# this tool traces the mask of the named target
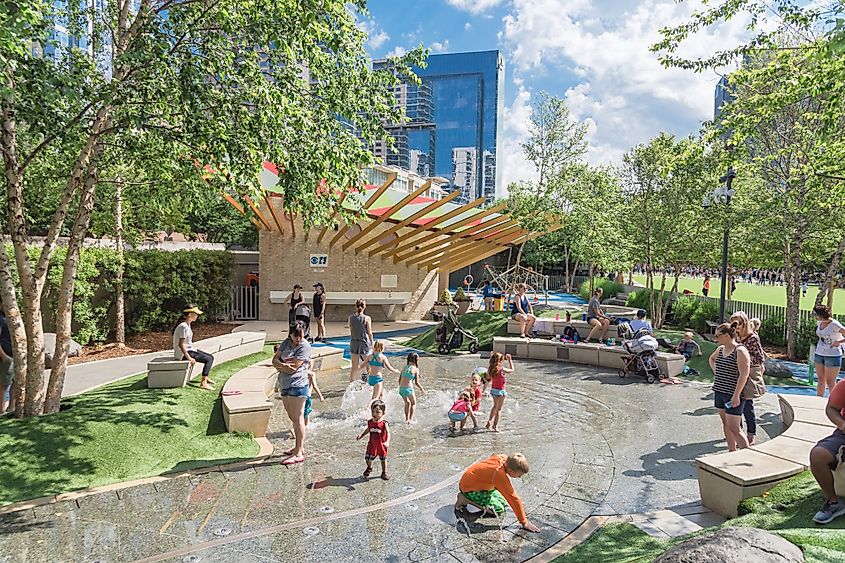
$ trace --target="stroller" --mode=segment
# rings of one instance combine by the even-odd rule
[[[622,357],[625,366],[617,372],[620,378],[624,378],[630,373],[640,376],[649,383],[653,383],[658,380],[666,379],[667,375],[661,373],[656,360],[656,352],[659,346],[656,339],[646,331],[639,330],[633,339],[623,340],[623,346],[628,354]]]
[[[295,322],[300,321],[304,326],[304,337],[309,343],[314,342],[310,334],[310,326],[311,310],[310,306],[304,303],[299,303],[291,313],[292,313],[289,317],[289,325],[292,327]]]
[[[458,349],[462,347],[465,338],[469,340],[468,351],[473,354],[477,353],[479,348],[479,342],[477,337],[462,327],[461,327],[454,308],[450,307],[446,313],[435,317],[435,320],[440,320],[441,324],[437,327],[435,334],[435,339],[438,344],[438,353],[445,355],[449,354],[452,349]]]

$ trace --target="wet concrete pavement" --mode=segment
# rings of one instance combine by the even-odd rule
[[[363,478],[365,443],[354,441],[368,417],[369,387],[348,383],[347,372],[324,376],[319,382],[327,401],[315,403],[306,443],[307,462],[289,469],[275,463],[225,473],[217,471],[85,497],[0,517],[0,561],[410,561],[521,561],[555,544],[592,514],[636,513],[684,505],[698,501],[694,457],[725,448],[709,388],[696,385],[650,385],[634,380],[621,380],[611,371],[557,363],[517,362],[517,371],[508,379],[508,393],[499,433],[483,432],[449,435],[446,414],[455,394],[467,384],[472,368],[485,363],[476,357],[422,358],[422,383],[430,392],[418,398],[417,423],[405,426],[394,374],[386,377],[385,401],[392,432],[388,468],[393,479]],[[530,461],[531,473],[514,483],[533,521],[544,530],[536,535],[520,530],[510,510],[504,518],[458,522],[452,507],[460,474],[472,462],[492,453],[522,451]],[[780,432],[774,396],[757,401],[758,416],[765,423],[758,436],[761,441]],[[290,445],[284,413],[278,404],[272,415],[270,438],[279,453]],[[486,416],[491,402],[486,397],[481,408]]]

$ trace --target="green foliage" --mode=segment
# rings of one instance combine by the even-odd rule
[[[817,327],[816,320],[808,319],[800,323],[796,332],[796,343],[795,347],[797,359],[802,360],[807,360],[810,346],[816,344],[818,340],[816,333]]]
[[[763,344],[781,347],[786,346],[785,329],[785,323],[783,317],[771,316],[762,321],[759,333],[760,338]]]
[[[469,300],[464,292],[462,287],[458,287],[454,295],[453,300],[456,302],[463,301],[467,301]]]
[[[680,296],[673,303],[672,308],[674,323],[677,327],[684,328],[690,326],[691,320],[693,315],[698,309],[700,301],[694,298],[687,296]]]
[[[458,321],[462,327],[476,336],[479,340],[479,350],[492,350],[492,341],[495,336],[507,336],[508,312],[494,312],[472,311],[460,316]],[[436,326],[406,341],[404,346],[432,353],[437,353],[438,345],[435,339]]]
[[[695,330],[702,334],[707,330],[706,321],[714,322],[718,320],[719,313],[718,304],[710,301],[699,301],[695,310],[690,316],[690,322]]]
[[[453,299],[451,294],[448,289],[444,289],[441,294],[439,299],[437,303],[443,305],[453,304]]]
[[[624,289],[623,285],[617,283],[606,279],[596,279],[594,282],[594,290],[600,288],[603,290],[603,296],[602,301],[613,298]],[[580,286],[579,294],[583,299],[588,301],[592,297],[589,290],[589,279]]]

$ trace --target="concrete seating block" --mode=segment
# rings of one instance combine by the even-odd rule
[[[804,466],[750,449],[722,453],[697,459],[697,473],[702,505],[725,517],[729,518],[737,516],[737,507],[740,501],[754,496],[758,496],[769,490],[779,482],[804,471]]]
[[[780,436],[784,436],[806,441],[814,444],[823,438],[827,437],[832,433],[833,429],[822,425],[799,422],[795,422]]]
[[[528,358],[528,339],[509,337],[494,337],[493,350],[505,354],[510,354],[512,357],[526,359]]]
[[[606,347],[604,347],[599,349],[598,365],[609,368],[616,369],[620,369],[624,367],[625,363],[623,357],[629,355],[627,351],[620,346]]]
[[[814,443],[781,435],[773,439],[758,445],[752,446],[753,450],[775,457],[801,465],[807,470],[809,467],[809,454],[814,445]]]
[[[794,407],[809,409],[814,409],[824,411],[827,404],[827,399],[823,397],[818,397],[814,395],[791,395],[778,395],[778,398],[781,405],[786,404]]]
[[[312,347],[312,370],[318,372],[333,371],[342,367],[343,359],[343,349],[326,346]]]
[[[595,366],[599,365],[599,351],[603,345],[580,343],[569,348],[569,357],[571,362]]]
[[[148,373],[147,384],[148,388],[174,388],[183,387],[187,384],[191,367],[190,362],[182,360],[175,360],[169,356],[162,356],[151,360],[147,365]]]
[[[519,334],[520,328],[520,323],[513,319],[509,319],[507,323],[507,334]]]
[[[799,422],[804,423],[815,424],[829,428],[828,432],[832,432],[834,426],[827,416],[825,411],[812,408],[793,407],[793,418],[794,422]]]
[[[674,377],[683,373],[685,362],[686,362],[684,356],[678,354],[663,352],[657,352],[656,357],[657,364],[661,372],[670,377]]]
[[[223,414],[226,427],[229,432],[250,432],[256,437],[265,437],[271,414],[272,405],[267,399],[263,390],[259,391],[244,392],[240,395],[224,396],[224,403]]]
[[[841,497],[845,497],[845,464],[840,464],[839,468],[834,472],[834,480],[835,490],[837,494]]]
[[[531,339],[528,345],[528,358],[535,360],[559,360],[559,353],[558,351],[563,344],[557,341],[540,339]]]

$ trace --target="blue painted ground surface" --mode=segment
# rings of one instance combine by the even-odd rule
[[[393,338],[399,336],[412,336],[424,332],[432,326],[423,326],[408,329],[373,333],[376,340],[389,338]],[[329,346],[343,349],[343,357],[348,360],[352,358],[349,351],[350,343],[349,337],[335,337],[327,339],[327,343],[316,343],[312,345],[315,347]],[[411,348],[406,348],[402,348],[385,351],[385,355],[389,357],[405,357],[410,351],[414,351],[421,355],[425,355],[424,351]]]

